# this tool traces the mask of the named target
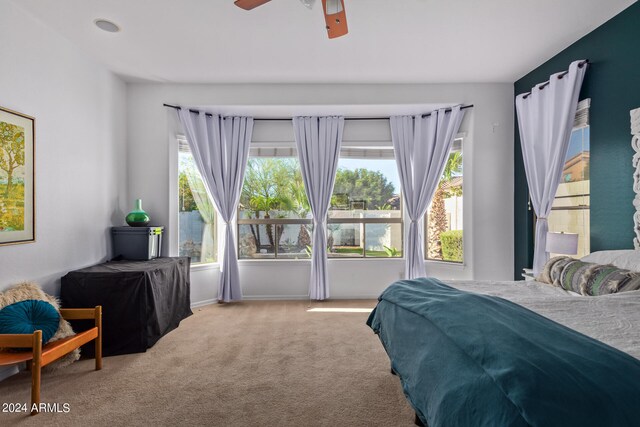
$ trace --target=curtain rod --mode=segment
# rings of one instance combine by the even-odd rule
[[[537,87],[541,90],[543,89],[550,84],[550,83],[549,79],[548,81],[544,82],[540,84],[533,87]],[[581,61],[578,65],[579,68],[582,68],[585,64],[587,65],[591,64],[590,63],[588,59],[587,60]],[[558,74],[557,79],[562,79],[569,72],[568,70]],[[531,93],[530,91],[523,96],[523,99],[526,99]]]
[[[345,120],[388,120],[390,117],[345,117]],[[291,121],[293,118],[254,118],[254,121]],[[182,107],[165,103],[163,106],[180,110],[182,109]],[[470,105],[466,105],[461,107],[461,111],[462,110],[474,107],[473,103]],[[193,109],[189,109],[190,112],[195,113],[200,113],[200,111]],[[422,114],[422,117],[428,117],[432,113]],[[445,109],[445,113],[452,110],[450,107]],[[210,113],[205,113],[206,116],[212,117],[213,115]]]

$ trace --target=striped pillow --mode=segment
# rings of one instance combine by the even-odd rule
[[[594,284],[600,283],[597,289],[592,289],[590,295],[600,295],[623,292],[629,291],[640,290],[640,273],[612,266],[604,266],[604,268],[599,272],[598,277],[594,278]]]
[[[605,265],[586,262],[565,256],[560,256],[549,259],[536,281],[547,283],[586,296],[595,296],[628,291],[640,290],[640,272],[636,272],[619,268],[609,264]]]
[[[551,284],[558,287],[561,287],[560,279],[563,270],[566,265],[571,262],[576,260],[574,258],[566,256],[560,256],[549,259],[543,269],[539,275],[535,280],[539,282]]]
[[[559,286],[568,291],[572,291],[582,295],[591,295],[587,291],[589,281],[592,277],[594,273],[602,265],[576,260],[574,259],[566,264],[559,279]]]
[[[563,269],[560,278],[560,285],[563,289],[581,294],[587,296],[595,296],[634,290],[640,290],[640,273],[632,272],[628,270],[620,269],[614,266],[589,263],[577,260],[574,260],[567,263]]]

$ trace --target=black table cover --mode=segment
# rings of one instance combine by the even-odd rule
[[[191,315],[190,302],[190,258],[186,257],[158,258],[147,261],[113,261],[70,272],[62,278],[61,294],[62,308],[88,308],[101,305],[103,312],[103,356],[142,352],[151,347],[164,335],[178,327],[180,321]],[[93,321],[72,321],[73,330],[80,331],[88,329],[93,325]],[[93,357],[95,351],[92,344],[82,347],[83,356]]]

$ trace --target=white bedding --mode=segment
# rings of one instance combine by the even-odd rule
[[[512,301],[557,322],[621,350],[640,359],[640,291],[635,291],[592,297],[572,295],[560,288],[533,281],[444,281],[452,286],[462,290],[496,296]]]

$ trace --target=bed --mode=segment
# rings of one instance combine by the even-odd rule
[[[563,289],[534,281],[504,282],[461,281],[444,283],[434,279],[421,278],[414,280],[401,280],[391,285],[381,296],[367,323],[378,335],[391,361],[392,370],[400,378],[405,394],[416,413],[416,421],[431,427],[444,426],[631,426],[640,424],[640,290],[593,297],[576,296]]]

